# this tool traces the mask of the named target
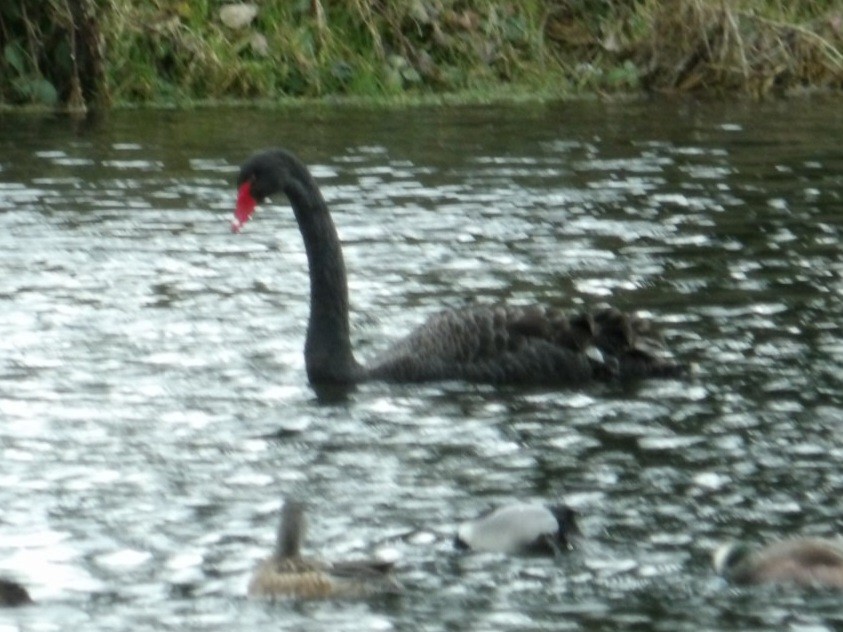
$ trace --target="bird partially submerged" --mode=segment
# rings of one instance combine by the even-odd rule
[[[720,546],[713,552],[713,564],[716,572],[729,581],[738,584],[760,584],[764,583],[785,584],[843,589],[843,539],[812,538],[804,537],[787,539],[756,549],[743,542],[730,542]]]
[[[460,525],[455,538],[455,546],[460,549],[501,553],[558,555],[570,549],[572,537],[579,534],[574,510],[565,504],[548,506],[536,503],[517,502],[494,509]]]
[[[11,607],[25,605],[33,602],[27,590],[17,582],[0,577],[0,606]]]

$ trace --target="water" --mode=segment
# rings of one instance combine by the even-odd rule
[[[766,540],[793,533],[832,535],[841,528],[841,388],[843,115],[837,101],[762,104],[645,103],[414,109],[396,112],[339,109],[118,112],[92,122],[5,113],[0,120],[0,572],[27,584],[38,606],[0,613],[0,630],[324,629],[491,630],[831,630],[843,623],[839,596],[827,592],[729,588],[712,574],[708,557],[716,542],[737,537]],[[254,150],[276,143],[294,149],[314,169],[344,241],[357,355],[365,359],[438,309],[482,298],[579,306],[607,302],[644,313],[659,323],[677,354],[697,365],[693,379],[549,391],[504,389],[458,384],[411,386],[366,384],[343,400],[319,398],[306,382],[302,351],[307,313],[307,279],[302,242],[284,199],[262,209],[240,236],[229,233],[237,165]],[[387,549],[398,555],[405,597],[354,603],[262,604],[244,599],[250,570],[272,547],[279,506],[287,494],[310,502],[309,550],[333,559]],[[559,561],[456,554],[449,541],[459,521],[510,499],[566,500],[579,510],[584,537],[575,551]]]

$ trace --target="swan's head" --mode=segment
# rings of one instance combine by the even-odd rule
[[[232,232],[239,232],[254,214],[257,205],[273,194],[282,190],[291,177],[292,168],[299,163],[297,159],[287,151],[279,149],[273,149],[260,152],[253,155],[242,165],[237,181],[238,192],[235,215],[231,225]]]

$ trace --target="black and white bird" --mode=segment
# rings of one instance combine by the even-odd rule
[[[579,535],[574,510],[566,505],[547,506],[537,503],[518,502],[502,506],[483,514],[478,518],[462,523],[458,528],[454,543],[457,548],[478,551],[519,554],[535,554],[558,555],[570,549],[572,536]]]

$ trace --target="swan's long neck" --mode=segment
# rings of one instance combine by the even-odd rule
[[[305,348],[306,366],[309,380],[313,383],[350,383],[358,380],[362,369],[353,356],[350,339],[347,277],[339,238],[326,204],[310,174],[303,169],[283,187],[294,210],[304,242],[309,265],[310,287],[310,311]]]

